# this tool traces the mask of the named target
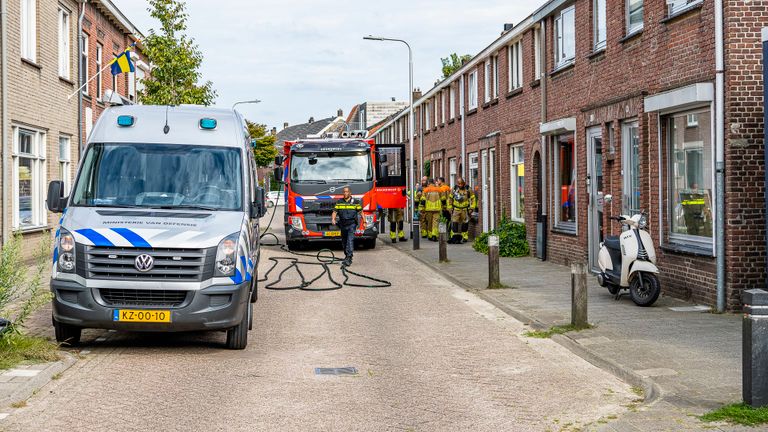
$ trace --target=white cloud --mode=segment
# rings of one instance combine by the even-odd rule
[[[490,0],[476,3],[454,0],[396,0],[369,2],[342,0],[331,2],[308,0],[255,1],[251,0],[188,0],[189,26],[188,33],[198,44],[205,58],[202,68],[204,79],[212,81],[219,94],[217,104],[230,107],[235,101],[259,98],[262,104],[238,107],[249,119],[280,128],[284,121],[294,124],[304,122],[311,116],[318,118],[332,116],[340,107],[346,114],[354,104],[369,100],[408,99],[407,52],[402,45],[361,40],[364,35],[373,34],[409,40],[414,50],[414,85],[426,91],[441,74],[440,58],[454,52],[461,54],[476,54],[498,37],[505,22],[517,23],[535,11],[545,0]],[[112,0],[145,33],[156,24],[147,11],[148,3],[142,0]]]

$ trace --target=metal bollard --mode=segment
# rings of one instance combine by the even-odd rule
[[[492,289],[501,287],[499,272],[499,237],[496,235],[490,235],[488,238],[488,251],[489,273],[489,277],[488,288]]]
[[[443,263],[444,262],[448,262],[447,253],[447,225],[441,221],[438,225],[439,241],[439,262]]]
[[[419,221],[418,220],[414,220],[411,225],[412,229],[411,230],[411,237],[413,244],[413,250],[420,250],[420,239],[421,237]]]
[[[744,305],[744,312],[742,330],[742,379],[743,399],[745,403],[753,407],[762,407],[768,405],[768,292],[761,289],[745,290],[742,297]]]
[[[587,271],[587,267],[584,263],[571,264],[571,277],[572,311],[571,324],[578,328],[584,328],[588,326],[588,310]]]

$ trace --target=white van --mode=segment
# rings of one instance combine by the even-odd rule
[[[82,328],[101,328],[134,331],[182,331],[223,330],[227,332],[226,347],[233,349],[244,349],[253,318],[252,304],[257,298],[257,266],[259,259],[259,219],[266,211],[264,190],[258,186],[256,168],[244,119],[236,111],[187,106],[177,107],[135,105],[109,108],[101,115],[90,136],[71,192],[64,192],[62,181],[52,181],[48,187],[47,206],[51,212],[63,213],[55,240],[51,286],[53,294],[53,321],[57,342],[79,343]]]

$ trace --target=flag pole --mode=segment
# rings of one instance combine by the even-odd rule
[[[111,67],[114,62],[116,61],[119,56],[115,57],[108,63],[99,71],[95,74],[87,81],[78,88],[77,90],[67,97],[68,101],[72,99],[76,95],[87,85],[107,69]],[[135,43],[126,48],[123,52],[130,52],[132,47],[133,47],[137,44]]]

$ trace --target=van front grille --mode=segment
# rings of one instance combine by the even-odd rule
[[[188,291],[156,290],[120,289],[99,289],[99,292],[104,302],[111,306],[147,306],[170,307],[179,307],[186,299]]]
[[[90,246],[85,248],[85,265],[88,278],[97,279],[129,280],[144,281],[155,280],[189,282],[205,280],[213,276],[213,263],[215,259],[215,248],[201,249],[140,248],[118,247],[100,247]],[[147,254],[153,258],[153,266],[149,271],[141,272],[136,267],[136,257],[143,254]]]

